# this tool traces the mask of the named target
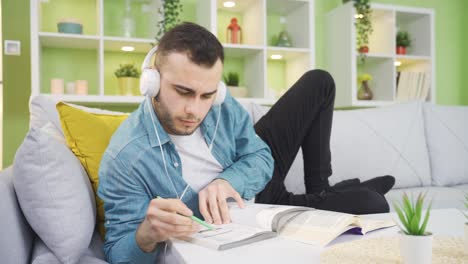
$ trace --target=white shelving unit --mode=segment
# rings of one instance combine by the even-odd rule
[[[150,49],[157,31],[155,27],[145,32],[137,32],[135,36],[125,38],[118,27],[112,27],[107,24],[118,23],[124,14],[123,7],[124,0],[93,0],[81,1],[63,0],[49,1],[31,0],[31,52],[32,74],[32,94],[50,94],[50,79],[61,78],[67,82],[88,77],[89,95],[78,95],[68,94],[51,96],[70,102],[110,103],[137,103],[144,99],[140,96],[118,96],[116,86],[117,82],[109,65],[121,57],[137,58],[136,65],[140,65],[146,53]],[[234,8],[223,7],[223,0],[181,0],[185,8],[195,16],[194,22],[206,27],[218,37],[225,49],[225,65],[234,64],[240,70],[240,83],[248,88],[248,97],[238,99],[245,101],[254,101],[261,104],[271,104],[306,71],[315,68],[314,43],[314,0],[237,0]],[[77,17],[82,21],[88,21],[82,34],[68,34],[58,33],[54,27],[59,18],[59,11],[55,11],[50,5],[59,5],[58,10],[74,10],[69,5],[88,9],[86,17]],[[129,0],[144,12],[137,22],[157,24],[157,9],[161,4],[159,0]],[[286,21],[285,27],[292,39],[293,47],[271,47],[270,37],[278,33],[279,17],[284,17]],[[232,17],[238,18],[243,34],[243,44],[225,43],[227,22]],[[76,52],[67,59],[71,64],[80,56],[89,58],[84,65],[64,65],[67,69],[67,73],[76,72],[76,78],[63,76],[65,70],[59,64],[70,49]],[[131,55],[120,50],[124,44],[136,47]],[[281,60],[273,60],[269,57],[274,54],[283,56]],[[106,10],[112,10],[112,16],[106,16]],[[80,72],[87,73],[85,77],[78,77]],[[72,11],[68,11],[65,17],[74,15]],[[94,18],[95,22],[89,22],[88,16]],[[58,57],[62,58],[57,62],[53,61]]]
[[[360,64],[360,56],[357,50],[356,43],[355,16],[356,12],[352,1],[333,10],[326,15],[326,41],[327,45],[326,60],[326,68],[334,77],[337,89],[335,107],[355,107],[382,106],[397,102],[397,77],[398,71],[425,71],[430,74],[431,84],[427,101],[435,102],[435,93],[436,87],[435,68],[434,13],[432,9],[406,7],[382,4],[371,4],[373,32],[369,39],[369,52],[366,56],[365,65]],[[358,85],[357,79],[360,72],[365,72],[372,75],[373,79],[370,83],[374,96],[372,100],[357,100]],[[398,30],[408,31],[412,44],[405,55],[397,55],[395,37]],[[401,66],[395,66],[397,62],[401,62]]]

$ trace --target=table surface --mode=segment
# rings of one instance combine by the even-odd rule
[[[235,264],[244,263],[320,263],[320,254],[325,248],[293,241],[278,237],[223,251],[217,251],[182,241],[173,241],[172,246],[171,253],[177,262],[194,263],[221,263],[226,264],[231,263]],[[464,225],[466,220],[462,212],[456,209],[432,209],[427,229],[435,235],[458,236],[463,236],[464,232]],[[388,228],[371,232],[363,236],[359,235],[343,234],[328,245],[327,247],[339,243],[360,239],[385,236],[396,236],[400,228],[396,227]],[[367,215],[366,217],[377,219],[382,219],[390,217],[397,221],[397,217],[395,213],[381,214]]]

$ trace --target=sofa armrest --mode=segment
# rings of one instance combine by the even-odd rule
[[[35,235],[24,216],[18,203],[13,184],[12,168],[10,167],[0,172],[0,237],[0,254],[2,263],[29,263],[33,242]]]

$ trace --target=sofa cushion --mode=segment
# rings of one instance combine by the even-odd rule
[[[0,172],[0,237],[0,258],[2,263],[10,263],[25,264],[30,263],[30,253],[33,245],[32,241],[34,240],[35,234],[26,220],[18,202],[13,183],[13,178],[12,167],[9,167]]]
[[[52,252],[44,243],[40,238],[36,238],[34,242],[34,248],[32,252],[31,259],[32,264],[59,264],[63,263],[58,260],[58,259]],[[100,239],[98,235],[94,236],[89,248],[83,253],[77,263],[80,264],[105,264],[107,263],[103,257],[102,248],[99,249],[99,252],[95,252],[94,248],[96,243],[94,242],[96,238]],[[100,244],[102,245],[102,241]]]
[[[64,263],[76,263],[80,257],[81,253],[88,247],[95,225],[95,202],[90,183],[84,170],[80,163],[66,145],[44,131],[31,128],[16,154],[13,167],[13,181],[19,203],[25,216],[32,228],[59,260]]]
[[[366,180],[378,176],[389,174],[396,178],[395,188],[426,186],[431,185],[431,174],[424,130],[422,107],[422,102],[410,102],[372,109],[341,111],[335,111],[334,115],[331,139],[332,167],[333,173],[330,182],[335,183],[346,179],[355,178]]]
[[[468,107],[456,106],[440,106],[428,103],[424,107],[424,115],[426,126],[427,141],[432,173],[432,183],[436,186],[450,186],[459,184],[468,183]]]
[[[410,197],[412,196],[415,200],[419,193],[426,193],[425,208],[431,202],[431,208],[435,209],[450,208],[456,208],[461,210],[465,210],[464,201],[464,195],[468,190],[465,185],[465,189],[460,188],[444,187],[417,187],[413,188],[393,189],[385,195],[385,197],[389,203],[392,212],[394,210],[393,203],[396,201],[401,201],[403,193],[407,193]]]
[[[90,180],[94,191],[97,204],[97,223],[102,236],[104,237],[105,230],[104,227],[104,214],[103,201],[97,195],[99,180],[98,172],[102,156],[107,147],[112,136],[115,131],[128,116],[128,114],[118,115],[111,114],[89,113],[85,111],[61,102],[56,105],[60,118],[61,124],[66,140],[68,146],[79,160],[85,169]]]
[[[50,96],[44,95],[37,95],[30,98],[29,108],[30,112],[30,128],[34,128],[38,129],[42,127],[49,122],[50,122],[63,134],[58,113],[56,108],[56,104],[60,102],[59,100]],[[125,113],[113,111],[106,110],[98,108],[93,108],[67,103],[69,105],[87,112],[99,114],[107,114],[120,115]]]

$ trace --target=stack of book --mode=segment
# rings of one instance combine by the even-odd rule
[[[397,82],[397,101],[404,101],[413,100],[417,99],[426,100],[428,96],[431,84],[431,78],[429,72],[400,71],[398,75]]]

